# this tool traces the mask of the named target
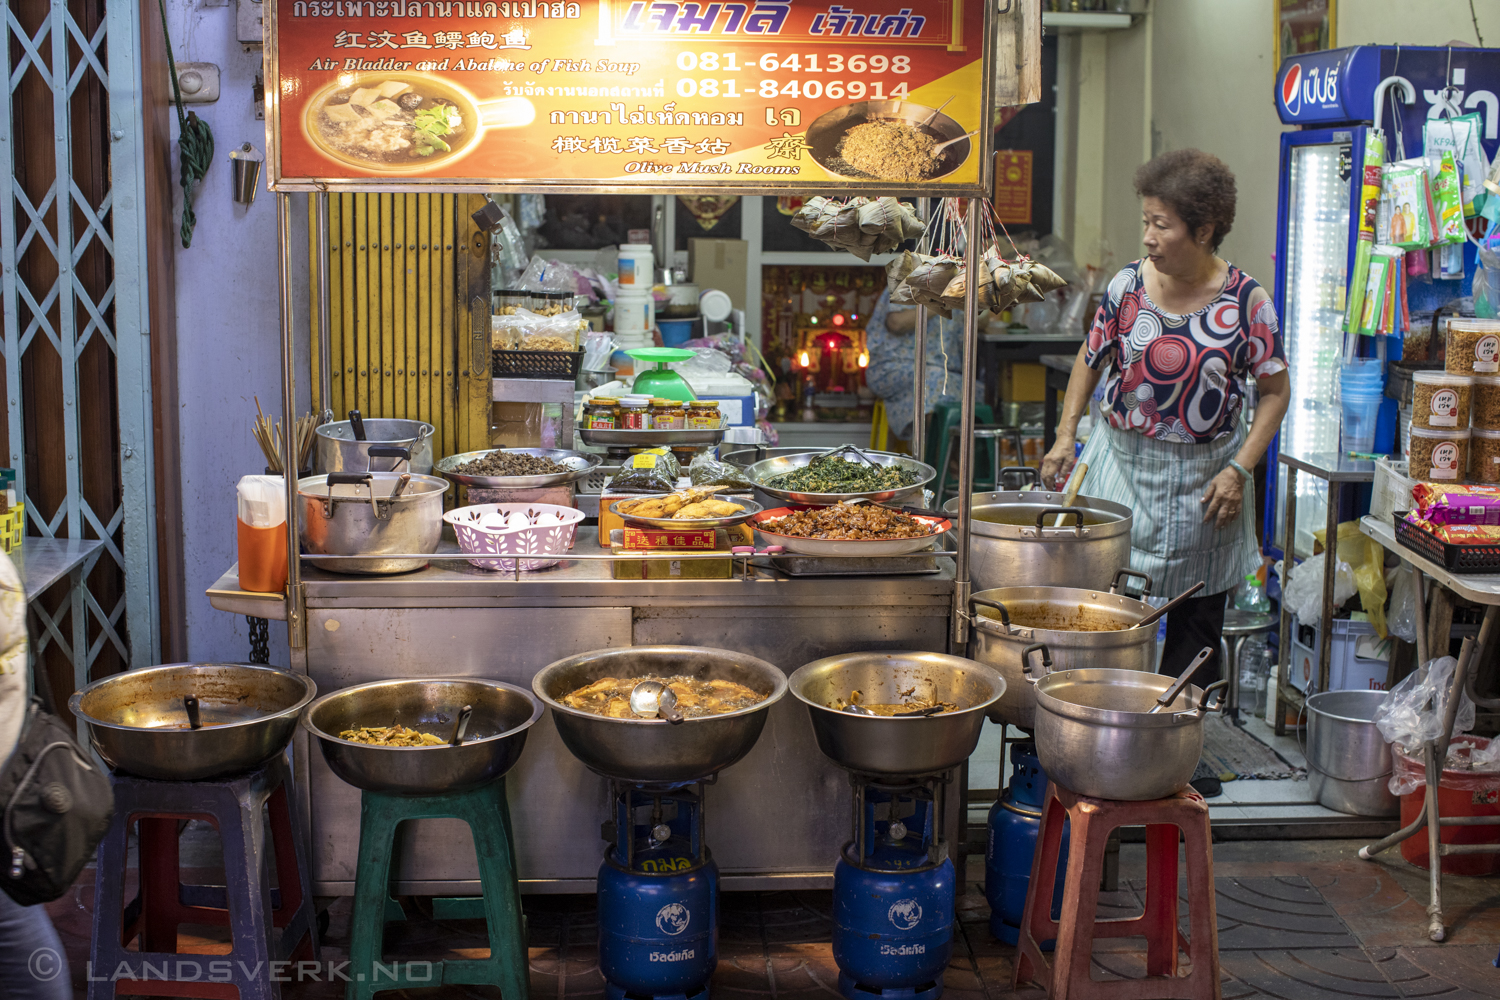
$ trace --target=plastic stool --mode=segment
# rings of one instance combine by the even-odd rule
[[[1035,978],[1046,990],[1050,1000],[1158,1000],[1162,998],[1221,1000],[1220,973],[1208,808],[1202,798],[1188,788],[1169,798],[1149,801],[1114,801],[1081,796],[1051,783],[1048,788],[1020,934],[1020,946],[1011,989]],[[1099,921],[1095,916],[1107,842],[1111,831],[1124,826],[1146,826],[1147,884],[1143,916]],[[1147,938],[1147,979],[1095,981],[1089,972],[1094,939],[1141,935]],[[1185,840],[1191,934],[1184,938],[1178,927],[1178,829]],[[1060,920],[1051,921],[1056,868],[1064,817],[1072,828]],[[1186,948],[1192,967],[1190,975],[1178,976],[1179,948]],[[1056,938],[1055,962],[1049,965],[1038,942]]]
[[[1243,610],[1232,607],[1226,610],[1220,645],[1221,666],[1226,672],[1223,676],[1229,680],[1227,707],[1226,712],[1234,720],[1238,720],[1240,699],[1239,680],[1240,669],[1239,663],[1243,647],[1250,636],[1268,632],[1277,625],[1277,618],[1270,613]],[[1232,650],[1229,641],[1234,638]]]
[[[1002,439],[1009,440],[1020,461],[1025,461],[1020,428],[1005,426],[981,426],[977,424],[973,430],[976,446],[974,472],[972,478],[974,488],[977,492],[981,487],[981,480],[988,480],[991,489],[998,491],[1002,489],[999,473],[1001,469],[1000,443]],[[954,423],[949,425],[939,455],[938,476],[935,483],[936,495],[935,506],[940,508],[950,486],[948,471],[950,461],[957,452],[956,446],[960,428]],[[989,445],[987,457],[979,452],[977,446],[986,440]],[[956,491],[958,481],[955,475],[950,483]],[[1013,466],[1008,468],[1022,468],[1025,466]]]
[[[279,754],[259,770],[229,780],[189,782],[158,781],[113,774],[115,816],[98,849],[91,963],[89,1000],[115,997],[117,982],[133,993],[122,966],[137,979],[150,979],[151,995],[252,1000],[278,1000],[281,986],[269,971],[271,961],[317,960],[318,944],[310,880],[290,774],[284,756]],[[178,823],[184,819],[204,819],[217,829],[222,841],[226,886],[182,884],[179,865]],[[185,923],[231,927],[233,948],[228,955],[200,955],[190,959],[176,950],[178,926]],[[127,906],[123,898],[129,831],[138,822],[139,895]],[[269,814],[278,887],[272,889],[264,833],[264,812]],[[139,935],[140,951],[125,949]],[[208,962],[225,964],[208,970]],[[169,973],[181,978],[162,981]]]
[[[922,461],[936,468],[941,450],[948,439],[948,428],[959,424],[961,416],[961,405],[957,402],[944,401],[935,404],[933,411],[927,418],[928,422]],[[987,404],[975,403],[974,421],[976,426],[997,424],[992,407]]]
[[[512,827],[504,777],[471,791],[419,796],[405,796],[363,791],[362,798],[359,853],[352,924],[349,976],[345,1000],[363,1000],[382,990],[462,984],[498,986],[506,1000],[527,1000],[529,985],[527,954],[515,869]],[[489,958],[381,965],[385,924],[405,917],[389,890],[395,837],[401,822],[421,818],[458,818],[470,826],[479,866],[482,896],[433,900],[434,915],[439,919],[485,918],[490,944]],[[411,975],[413,966],[421,966],[422,976]]]

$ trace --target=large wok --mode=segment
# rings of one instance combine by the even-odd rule
[[[310,678],[266,666],[226,663],[180,663],[133,669],[98,680],[70,696],[69,709],[88,724],[93,747],[111,768],[147,779],[197,781],[253,770],[284,750],[295,730],[299,713],[316,696],[316,685]],[[202,728],[191,729],[184,700],[190,695],[198,700]]]
[[[764,726],[769,709],[787,690],[787,679],[780,669],[768,662],[733,651],[704,647],[657,645],[596,650],[554,662],[534,676],[532,690],[549,708],[560,735],[570,752],[595,772],[622,780],[659,783],[690,781],[710,776],[742,759],[753,747]],[[648,674],[732,680],[765,695],[764,701],[734,712],[691,718],[675,725],[660,719],[612,719],[562,705],[562,697],[605,676],[632,678]]]

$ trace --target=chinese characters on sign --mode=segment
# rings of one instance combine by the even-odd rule
[[[957,194],[978,189],[986,135],[978,135],[987,90],[985,5],[975,0],[849,0],[845,4],[796,0],[673,2],[630,0],[451,2],[404,0],[266,0],[272,6],[270,132],[272,184],[279,190],[312,190],[325,185],[423,187],[435,182],[477,188],[582,189],[592,185],[686,188],[700,186],[802,190],[813,185],[898,190],[901,183]],[[850,134],[878,122],[908,150],[900,173],[880,173],[884,159],[843,155]]]
[[[1033,152],[1029,150],[1000,150],[995,153],[995,192],[994,203],[999,221],[1006,224],[1028,225],[1032,223]]]

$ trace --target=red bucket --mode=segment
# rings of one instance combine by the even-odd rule
[[[1500,773],[1476,773],[1465,770],[1443,769],[1438,795],[1440,817],[1500,816]],[[1403,747],[1393,746],[1395,766],[1399,778],[1419,782],[1417,789],[1400,797],[1400,821],[1403,827],[1414,821],[1425,807],[1425,769],[1420,750],[1413,756]],[[1500,853],[1444,856],[1440,861],[1443,874],[1482,876],[1500,873]],[[1441,827],[1439,840],[1444,844],[1500,844],[1500,825],[1483,826]],[[1428,832],[1424,829],[1400,844],[1401,854],[1405,860],[1421,868],[1429,868]],[[1463,744],[1478,749],[1488,747],[1489,740],[1478,736],[1460,735],[1453,738],[1454,747]]]

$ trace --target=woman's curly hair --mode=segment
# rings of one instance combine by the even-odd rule
[[[1236,181],[1233,173],[1219,158],[1197,149],[1183,149],[1162,153],[1141,166],[1134,175],[1134,187],[1138,197],[1157,197],[1165,203],[1184,221],[1191,236],[1204,224],[1212,224],[1211,247],[1215,252],[1232,228],[1236,206]]]

